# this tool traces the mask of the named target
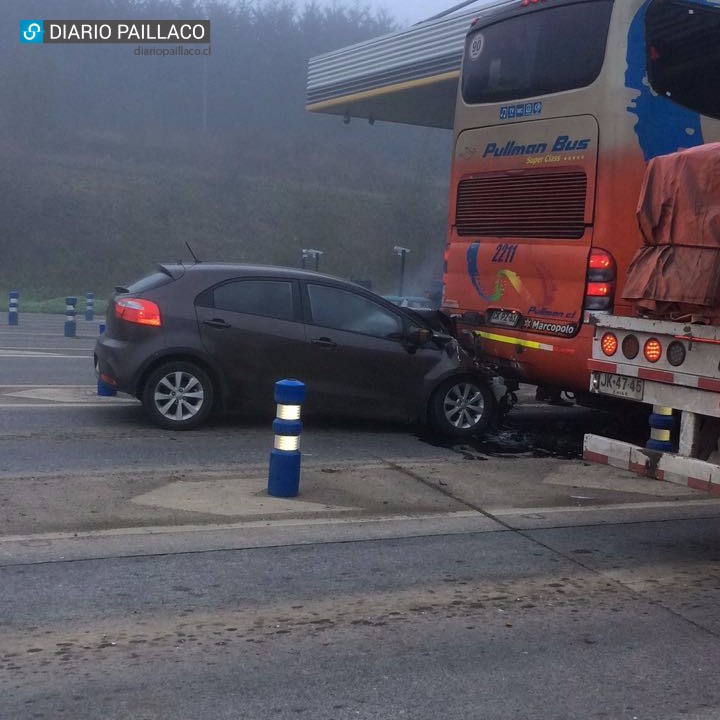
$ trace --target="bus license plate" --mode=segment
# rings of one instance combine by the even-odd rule
[[[492,310],[489,317],[489,322],[496,325],[500,325],[510,327],[515,327],[518,323],[521,317],[519,313],[513,311],[499,310]]]
[[[643,400],[644,388],[644,381],[637,378],[607,373],[598,373],[598,392],[611,395],[618,397],[639,400]]]

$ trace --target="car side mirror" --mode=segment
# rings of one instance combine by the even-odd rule
[[[415,328],[407,336],[407,341],[414,346],[421,346],[428,342],[433,336],[433,334],[431,330],[427,328]]]

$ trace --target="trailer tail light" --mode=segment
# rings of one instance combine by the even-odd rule
[[[618,341],[616,336],[612,333],[607,332],[603,335],[600,342],[601,347],[602,351],[606,356],[610,356],[614,355],[617,351],[618,347]]]
[[[671,342],[667,349],[666,353],[668,362],[675,367],[680,366],[685,361],[686,355],[685,347],[682,342],[676,341]]]
[[[586,290],[584,306],[584,310],[601,310],[608,311],[612,310],[617,274],[615,260],[609,252],[598,248],[592,248],[588,259],[586,277]]]
[[[662,344],[655,338],[650,338],[645,343],[643,349],[644,356],[647,361],[653,363],[657,362],[662,357]]]
[[[632,360],[638,356],[640,348],[638,338],[634,335],[631,334],[624,337],[622,343],[622,352],[625,358]]]
[[[149,300],[136,298],[122,298],[115,301],[115,316],[127,322],[143,325],[158,327],[162,325],[161,317],[159,308],[157,304]]]

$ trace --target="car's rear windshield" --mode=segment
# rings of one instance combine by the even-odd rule
[[[153,289],[172,282],[175,279],[166,271],[162,270],[158,270],[132,283],[125,288],[129,293],[138,293]]]

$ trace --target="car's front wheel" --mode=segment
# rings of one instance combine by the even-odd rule
[[[212,382],[205,371],[194,363],[179,361],[172,361],[161,366],[152,372],[144,386],[142,397],[143,408],[151,421],[163,429],[184,430],[195,428],[208,418],[212,410],[214,395]]]
[[[480,379],[461,377],[449,379],[437,388],[430,399],[429,416],[431,426],[440,433],[455,438],[467,438],[487,429],[494,419],[496,412],[496,401],[489,387]]]

